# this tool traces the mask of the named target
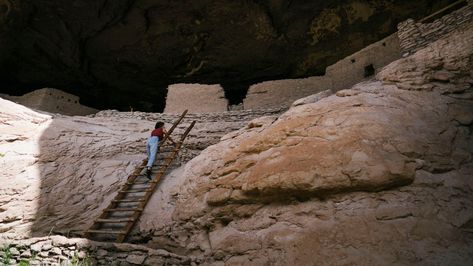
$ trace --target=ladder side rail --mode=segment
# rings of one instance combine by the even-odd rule
[[[186,115],[188,111],[187,108],[181,115],[178,119],[178,120],[174,122],[174,123],[168,131],[168,134],[165,135],[162,141],[163,144],[168,138],[168,135],[169,137],[177,126],[178,125],[179,125],[182,120]]]
[[[468,4],[466,0],[461,0],[457,1],[431,14],[426,17],[425,17],[418,21],[421,23],[425,23],[424,22],[429,20],[446,11],[450,9],[452,9],[456,7],[456,6],[460,6],[460,5],[465,3]]]
[[[171,155],[165,159],[165,163],[160,169],[160,170],[154,179],[157,182],[152,183],[149,189],[144,196],[144,201],[139,204],[139,208],[144,209],[154,192],[157,186],[159,181],[164,175],[166,170],[172,162],[177,155],[181,148],[184,140],[185,140],[191,130],[197,121],[193,121],[189,127],[186,130],[180,140],[176,145]],[[123,242],[138,220],[142,213],[143,212],[135,212],[132,217],[132,221],[128,222],[124,230],[125,234],[120,234],[117,238],[117,242]]]
[[[173,152],[169,157],[165,158],[166,163],[160,168],[160,170],[153,180],[154,181],[151,185],[148,190],[143,197],[144,201],[141,202],[138,206],[138,208],[144,209],[154,192],[160,180],[165,173],[165,169],[167,169],[173,160],[176,156],[181,146],[179,142],[175,148]],[[135,212],[132,216],[133,221],[127,223],[127,224],[123,230],[124,234],[120,234],[117,238],[117,242],[123,242],[138,220],[142,213],[140,212]]]
[[[155,157],[158,152],[159,152],[160,148],[164,145],[169,138],[169,137],[173,132],[174,130],[180,123],[186,115],[188,111],[187,109],[183,111],[183,112],[178,119],[178,120],[175,121],[171,127],[167,132],[164,137],[162,141],[159,141],[158,149],[156,151]]]
[[[110,214],[107,210],[116,208],[118,204],[117,200],[123,199],[127,195],[124,193],[118,193],[115,197],[110,203],[102,212],[100,216],[95,219],[91,227],[85,232],[84,237],[89,238],[90,236],[90,231],[98,228],[101,224],[97,222],[100,219],[104,219]],[[136,179],[136,178],[144,168],[147,162],[147,159],[144,159],[140,165],[134,170],[132,174],[128,176],[127,180],[124,184],[119,192],[129,188]],[[174,122],[172,126],[166,135],[163,139],[162,143],[164,144],[168,137],[182,120],[185,116],[189,110],[185,110],[181,115],[178,120]]]

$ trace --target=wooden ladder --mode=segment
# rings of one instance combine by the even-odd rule
[[[170,145],[172,150],[158,152],[158,155],[169,154],[160,160],[157,158],[160,163],[159,165],[154,165],[152,175],[155,177],[150,180],[147,179],[144,170],[148,159],[143,160],[142,164],[136,168],[134,172],[129,176],[126,182],[116,196],[98,218],[94,222],[90,228],[84,232],[84,237],[97,240],[106,241],[114,241],[120,243],[124,241],[135,224],[138,220],[161,179],[165,174],[180,150],[184,141],[195,124],[194,120],[187,128],[180,140],[176,142],[174,146]],[[160,141],[158,151],[168,139],[168,137],[180,123],[187,113],[186,109],[169,130],[167,135]]]

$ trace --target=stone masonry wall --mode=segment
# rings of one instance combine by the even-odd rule
[[[384,39],[372,44],[361,50],[347,57],[328,67],[327,67],[325,76],[313,77],[302,79],[283,80],[263,82],[251,86],[244,101],[244,109],[262,109],[268,107],[289,106],[294,100],[325,90],[329,89],[335,92],[342,89],[346,89],[363,80],[371,77],[377,73],[385,66],[398,59],[403,55],[405,56],[416,51],[437,40],[448,33],[473,19],[473,13],[472,0],[469,0],[467,6],[450,14],[446,15],[432,23],[416,23],[411,19],[399,24],[399,32],[391,35]]]
[[[15,265],[19,264],[28,265],[195,265],[199,264],[199,260],[196,258],[177,255],[161,249],[151,249],[140,245],[97,242],[79,238],[71,239],[61,236],[49,236],[51,237],[34,238],[23,240],[17,240],[3,241],[0,244],[0,265]]]
[[[472,0],[469,0],[467,6],[443,17],[431,23],[417,23],[411,19],[399,24],[399,31],[341,60],[326,68],[326,76],[317,76],[301,79],[293,79],[270,81],[263,82],[250,86],[246,97],[243,102],[243,109],[287,108],[293,101],[328,89],[335,91],[349,88],[357,83],[373,76],[385,66],[401,57],[401,55],[405,56],[422,48],[462,25],[472,20],[473,16]],[[171,108],[177,108],[176,113],[187,108],[191,110],[195,108],[201,109],[200,102],[211,102],[214,95],[200,94],[189,89],[189,91],[177,93],[173,91],[169,92],[165,112],[171,112]],[[218,101],[210,107],[212,111],[222,111],[223,106],[219,106]]]
[[[444,36],[448,33],[464,25],[473,20],[473,1],[470,0],[466,6],[440,18],[431,23],[422,23],[416,22],[412,19],[406,20],[398,25],[398,34],[400,41],[400,45],[403,57],[412,54]]]
[[[392,34],[384,39],[372,44],[361,50],[345,58],[326,68],[326,76],[332,80],[332,90],[337,91],[343,89],[347,89],[359,82],[367,78],[371,78],[385,66],[401,57],[400,54],[399,40],[397,34]]]
[[[318,77],[316,76],[303,79],[289,79],[263,82],[250,86],[246,97],[243,102],[244,109],[262,109],[282,107],[288,107],[296,100],[318,92],[332,88],[332,80],[324,76]]]
[[[248,110],[208,113],[188,113],[181,124],[175,130],[173,135],[180,136],[184,132],[191,121],[196,121],[196,124],[184,143],[183,149],[179,153],[179,157],[178,164],[184,164],[199,154],[203,150],[209,146],[218,143],[223,136],[229,133],[245,127],[250,121],[263,116],[277,117],[286,110],[282,108],[275,108],[273,109]],[[129,112],[120,112],[112,110],[105,110],[91,116],[96,117],[107,118],[111,120],[120,119],[133,119],[137,121],[145,120],[154,122],[159,121],[165,122],[168,128],[177,120],[180,114],[161,113]]]
[[[4,98],[11,100],[28,107],[43,111],[68,115],[87,115],[92,114],[98,112],[98,110],[79,104],[79,97],[62,91],[57,89],[51,88],[44,88],[19,96],[7,96]]]
[[[224,95],[223,89],[220,85],[186,84],[173,84],[168,87],[167,99],[166,100],[165,113],[180,113],[187,109],[191,113],[202,113],[223,112],[228,110],[228,102]]]
[[[244,109],[258,109],[282,107],[289,107],[293,101],[322,91],[329,90],[335,91],[348,88],[366,78],[372,77],[376,73],[383,67],[392,62],[400,58],[400,54],[399,41],[397,35],[393,34],[382,40],[372,44],[365,48],[347,57],[326,68],[326,76],[315,76],[303,79],[292,79],[262,82],[251,86],[244,101]]]

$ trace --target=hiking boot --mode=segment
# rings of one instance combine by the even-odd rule
[[[152,174],[151,169],[149,166],[146,171],[146,176],[150,181],[151,179],[151,172]]]

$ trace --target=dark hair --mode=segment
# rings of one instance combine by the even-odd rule
[[[164,122],[158,121],[155,126],[155,129],[160,128],[164,126]]]

